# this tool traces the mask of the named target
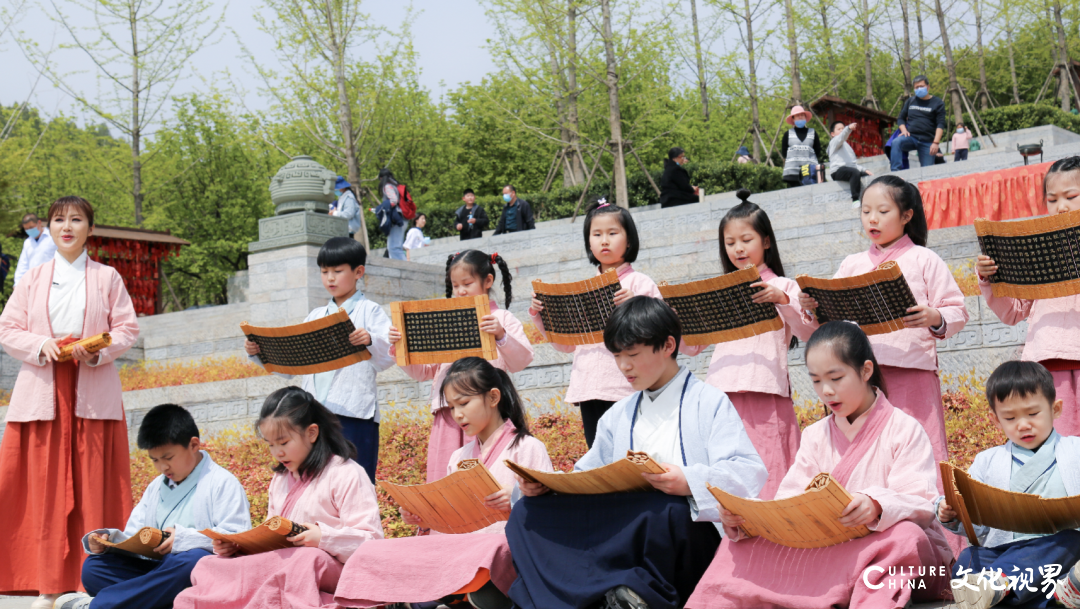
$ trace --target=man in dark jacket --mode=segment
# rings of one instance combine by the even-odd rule
[[[458,208],[455,213],[456,223],[455,227],[460,233],[461,241],[480,238],[489,225],[489,219],[482,206],[475,203],[475,195],[473,189],[466,189],[463,194],[464,205]]]
[[[535,224],[531,208],[527,201],[517,198],[516,189],[511,185],[506,185],[503,189],[503,199],[506,204],[495,229],[494,235],[535,229]]]
[[[905,103],[898,118],[898,126],[902,136],[895,140],[890,152],[891,171],[901,170],[904,159],[910,150],[917,150],[921,166],[925,167],[934,165],[939,146],[946,124],[946,113],[944,102],[939,98],[930,94],[928,79],[924,76],[917,76],[913,82],[915,95]]]
[[[670,207],[699,202],[699,189],[690,184],[688,172],[682,167],[687,161],[684,150],[677,146],[669,150],[668,159],[664,159],[664,170],[659,182],[660,192],[660,203],[662,208]]]

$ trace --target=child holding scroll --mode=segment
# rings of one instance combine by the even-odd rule
[[[729,210],[720,223],[720,258],[725,274],[751,266],[756,267],[762,280],[751,287],[761,288],[753,297],[754,303],[773,302],[784,323],[783,328],[755,336],[715,345],[706,382],[726,393],[737,411],[750,438],[769,471],[769,478],[758,497],[766,500],[772,499],[781,480],[793,463],[799,447],[801,433],[790,395],[787,352],[799,339],[807,340],[814,329],[803,319],[798,300],[800,290],[796,281],[786,278],[769,217],[760,207],[748,201],[750,191],[741,188],[736,194],[743,202]],[[706,347],[682,345],[679,350],[689,356],[699,355]]]
[[[306,391],[289,385],[270,394],[264,401],[256,428],[277,463],[269,486],[267,517],[280,516],[307,529],[288,539],[295,547],[252,555],[234,556],[239,549],[235,543],[213,540],[214,555],[201,560],[191,574],[192,586],[178,596],[174,606],[178,609],[216,608],[229,609],[272,607],[319,607],[330,603],[345,561],[365,542],[384,537],[375,489],[362,467],[355,462],[356,448],[346,439],[336,416]]]
[[[994,296],[988,279],[998,271],[995,262],[985,255],[978,255],[976,266],[981,292],[987,304],[1004,324],[1015,325],[1026,319],[1028,323],[1025,345],[1021,357],[1024,361],[1037,361],[1049,370],[1053,377],[1056,394],[1063,404],[1061,417],[1054,423],[1058,434],[1069,436],[1080,435],[1080,312],[1080,295],[1034,300]],[[1059,160],[1052,164],[1044,179],[1045,200],[1049,214],[1056,215],[1080,209],[1080,155]]]
[[[506,523],[501,521],[469,534],[443,535],[431,530],[429,535],[375,541],[363,545],[346,564],[336,596],[338,603],[354,606],[412,602],[414,608],[432,608],[463,599],[482,609],[495,609],[510,605],[505,593],[515,577],[504,530]],[[487,508],[510,513],[511,496],[520,479],[505,465],[506,459],[529,469],[551,472],[553,468],[545,444],[530,434],[524,405],[508,373],[480,357],[467,357],[451,365],[440,388],[456,422],[472,441],[454,453],[446,473],[451,475],[463,459],[479,459],[503,489],[486,497]],[[424,526],[418,517],[401,508],[405,523]],[[415,602],[434,598],[442,601],[427,603]]]
[[[508,309],[512,299],[512,276],[505,260],[497,253],[488,255],[478,250],[468,250],[448,256],[446,267],[446,298],[489,296],[490,314],[483,318],[479,329],[495,336],[498,356],[493,365],[510,373],[521,372],[532,362],[534,351],[521,323]],[[427,465],[427,482],[434,482],[446,475],[448,466],[456,463],[450,457],[465,445],[467,435],[454,420],[452,412],[440,389],[450,367],[448,363],[408,365],[401,369],[416,381],[432,381],[431,410],[434,417],[429,438]],[[501,272],[504,298],[502,309],[490,295],[496,279],[496,265]],[[389,327],[390,355],[396,355],[396,343],[402,339],[401,328]]]
[[[616,271],[622,289],[614,294],[613,300],[616,307],[636,295],[644,295],[660,299],[661,295],[654,281],[631,266],[638,256],[639,240],[635,223],[629,211],[599,198],[592,203],[586,213],[583,230],[585,249],[590,263],[598,267],[598,275],[612,269]],[[633,389],[620,372],[613,356],[602,343],[588,345],[551,345],[555,350],[574,354],[565,400],[580,408],[586,442],[592,448],[599,419],[615,402],[633,394]],[[539,312],[544,308],[542,302],[533,295],[529,313],[536,327],[543,333],[545,328]]]
[[[137,442],[140,449],[146,450],[155,469],[161,474],[150,483],[131,515],[124,530],[98,529],[83,536],[83,548],[89,556],[83,564],[82,581],[88,594],[67,594],[55,602],[56,609],[125,609],[131,607],[166,609],[173,606],[175,596],[191,585],[191,573],[198,561],[212,552],[212,540],[199,532],[208,529],[225,534],[241,533],[251,528],[250,507],[243,486],[230,472],[217,465],[202,448],[199,430],[189,411],[173,404],[162,404],[148,411],[139,426]],[[120,543],[138,534],[146,526],[170,534],[154,551],[158,560],[151,560],[106,546],[100,540]]]
[[[1057,399],[1052,374],[1038,362],[1010,361],[1000,365],[987,380],[986,391],[991,420],[1008,438],[1007,444],[980,452],[968,472],[973,479],[998,488],[1050,498],[1080,495],[1080,438],[1059,435],[1055,421],[1062,413],[1062,401]],[[974,526],[980,546],[964,548],[954,568],[953,594],[960,608],[985,609],[997,605],[1052,606],[1052,591],[1045,589],[1042,582],[1052,565],[1057,565],[1063,577],[1056,584],[1056,595],[1059,602],[1074,609],[1080,606],[1080,569],[1074,566],[1080,558],[1080,531],[1069,529],[1050,535],[1024,534],[981,526]],[[943,497],[938,500],[937,515],[945,527],[960,534],[964,534],[964,526],[957,517],[956,509]],[[1029,585],[1021,585],[1017,577],[1026,577]]]
[[[832,546],[816,548],[789,548],[759,537],[747,538],[741,517],[721,508],[725,538],[705,576],[686,605],[687,609],[712,609],[782,607],[790,609],[816,609],[820,607],[905,607],[910,600],[941,598],[949,583],[945,569],[954,557],[934,516],[935,485],[937,466],[927,434],[917,420],[891,405],[885,394],[885,384],[869,340],[857,325],[833,320],[814,332],[806,347],[806,365],[816,392],[832,414],[805,429],[795,463],[781,483],[776,498],[787,498],[802,494],[809,482],[821,472],[827,472],[854,497],[838,518],[847,527],[866,526],[870,534]],[[926,570],[912,574],[905,569],[922,565]]]
[[[337,237],[327,240],[320,249],[317,258],[323,286],[331,297],[326,306],[315,307],[303,322],[317,320],[342,310],[348,314],[355,328],[348,338],[353,346],[366,346],[372,354],[370,359],[335,370],[302,376],[301,387],[337,416],[346,439],[356,447],[356,459],[374,484],[378,460],[380,414],[378,408],[376,375],[394,364],[387,352],[390,320],[379,304],[367,299],[357,285],[364,278],[367,253],[363,245],[351,238]],[[255,363],[261,365],[258,345],[247,339],[244,350]],[[292,376],[276,373],[287,378]]]
[[[836,278],[850,277],[870,272],[886,261],[896,261],[917,303],[903,319],[905,329],[869,337],[883,376],[890,389],[889,398],[895,407],[912,416],[923,425],[933,446],[935,460],[948,460],[947,446],[936,349],[936,341],[944,341],[961,330],[968,320],[963,294],[945,262],[935,253],[926,247],[928,232],[921,196],[916,186],[895,176],[882,176],[874,180],[863,192],[861,209],[862,227],[872,243],[867,251],[846,257],[835,274]],[[817,301],[803,293],[799,299],[805,315],[817,307]]]
[[[505,531],[519,576],[510,589],[510,598],[521,609],[574,609],[607,602],[605,607],[667,609],[682,607],[716,551],[720,538],[715,522],[719,520],[719,506],[707,484],[742,497],[756,497],[768,475],[726,394],[698,379],[675,359],[682,331],[676,313],[659,298],[636,296],[617,307],[604,328],[604,342],[634,393],[616,403],[599,421],[594,445],[574,466],[575,471],[594,470],[625,457],[628,450],[646,452],[667,471],[661,474],[641,474],[658,492],[622,493],[582,495],[552,493],[540,483],[521,483],[519,487],[526,497],[515,504]]]

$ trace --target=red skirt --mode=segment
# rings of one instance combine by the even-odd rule
[[[8,422],[0,448],[0,528],[0,594],[17,595],[53,594],[74,591],[80,588],[81,567],[85,556],[80,539],[88,532],[100,528],[124,528],[132,507],[130,480],[130,459],[125,420],[82,419],[74,416],[78,368],[74,362],[55,364],[56,411],[54,420],[22,422]]]

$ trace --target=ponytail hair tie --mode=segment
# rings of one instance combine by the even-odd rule
[[[491,256],[491,260],[493,264],[497,264],[498,253],[493,253]]]
[[[596,209],[602,208],[607,206],[611,204],[607,203],[606,198],[599,198],[597,202],[598,204]]]

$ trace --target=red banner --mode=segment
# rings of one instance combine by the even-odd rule
[[[970,225],[978,218],[996,221],[1031,217],[1048,214],[1043,189],[1043,180],[1052,162],[936,180],[922,181],[918,185],[922,198],[929,228],[934,229]]]

